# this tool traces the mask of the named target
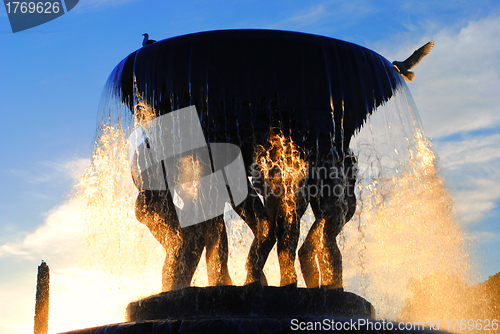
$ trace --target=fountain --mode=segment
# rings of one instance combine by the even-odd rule
[[[116,67],[108,79],[101,102],[96,150],[103,148],[98,143],[126,143],[128,152],[128,174],[135,187],[134,209],[137,220],[145,226],[165,251],[162,279],[162,293],[132,302],[127,309],[129,323],[79,331],[73,333],[146,332],[156,333],[191,332],[281,332],[331,319],[330,328],[335,330],[334,319],[340,324],[352,323],[353,319],[363,319],[366,331],[394,329],[395,324],[373,320],[376,311],[366,299],[344,290],[342,254],[336,241],[343,228],[359,211],[359,200],[368,205],[366,194],[374,178],[365,167],[377,166],[378,180],[387,177],[387,169],[402,177],[403,160],[422,162],[427,145],[415,110],[387,121],[388,128],[379,140],[398,141],[393,130],[403,132],[404,144],[421,151],[392,152],[369,152],[363,144],[363,127],[372,126],[370,115],[392,101],[399,103],[408,98],[406,84],[389,61],[372,51],[350,43],[320,36],[291,32],[263,30],[229,30],[191,34],[160,41],[133,52]],[[252,231],[253,239],[247,253],[243,254],[246,272],[243,284],[235,284],[228,265],[229,252],[227,218],[229,206]],[[263,270],[275,245],[279,265],[278,286],[270,286],[270,274]],[[192,287],[204,250],[208,287]],[[309,207],[314,218],[306,232],[301,226],[301,218]],[[302,276],[305,287],[297,287]]]

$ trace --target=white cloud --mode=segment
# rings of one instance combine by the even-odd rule
[[[483,218],[486,214],[497,206],[496,202],[500,199],[500,178],[496,177],[495,179],[485,178],[476,179],[472,178],[466,182],[469,189],[460,189],[455,195],[455,211],[457,216],[462,223],[480,223]]]
[[[308,8],[303,10],[296,14],[272,25],[268,28],[278,28],[286,26],[302,27],[317,23],[317,21],[324,17],[328,15],[323,4],[319,4]]]
[[[481,243],[488,243],[493,242],[498,243],[500,240],[500,235],[497,233],[485,231],[481,232],[475,232],[467,234],[468,238],[478,242]]]
[[[6,169],[1,172],[20,178],[33,185],[45,184],[48,182],[56,182],[62,179],[79,179],[85,170],[90,164],[90,159],[86,158],[80,158],[67,161],[38,161],[22,169]]]
[[[475,165],[475,167],[492,165],[495,160],[500,159],[500,134],[493,134],[493,135],[477,137],[468,137],[459,141],[452,141],[438,142],[435,146],[439,156],[441,167],[452,170],[459,168],[465,168],[464,164],[471,164]],[[474,166],[466,166],[470,168]]]
[[[378,9],[368,1],[362,0],[352,0],[348,1],[327,1],[305,8],[286,18],[274,24],[272,24],[267,28],[285,28],[289,29],[291,27],[298,29],[303,27],[316,25],[323,20],[326,19],[330,22],[338,22],[343,21],[345,17],[349,17],[352,22],[360,18],[373,14]]]
[[[470,23],[457,34],[446,32],[441,33],[434,37],[436,44],[433,51],[417,68],[417,79],[412,91],[417,101],[427,133],[432,137],[440,137],[455,133],[487,128],[500,124],[500,96],[498,92],[500,85],[500,73],[497,69],[497,63],[500,58],[500,19],[496,17],[489,17],[482,20]]]
[[[325,8],[323,4],[321,4],[310,8],[304,13],[299,14],[288,19],[287,21],[290,22],[298,23],[299,26],[303,26],[315,23],[317,19],[323,17],[326,13]]]
[[[470,136],[458,141],[438,141],[434,147],[439,157],[439,165],[454,193],[455,203],[455,213],[457,217],[463,224],[478,223],[493,209],[497,206],[500,199],[500,172],[498,168],[500,164],[500,133],[482,136]]]
[[[56,255],[65,250],[74,248],[75,243],[81,233],[83,221],[83,215],[86,205],[86,200],[74,197],[44,214],[45,222],[34,231],[26,235],[21,239],[16,239],[0,246],[0,257],[18,257],[26,259],[41,259]],[[63,179],[79,180],[90,163],[90,159],[74,159],[66,162],[42,161],[25,170],[12,170],[7,172],[21,177],[29,183],[33,184],[34,189],[25,191],[32,198],[50,199],[51,195],[47,193],[47,184],[51,182],[57,184]],[[38,191],[38,187],[43,187],[43,191]]]
[[[498,110],[500,103],[500,96],[498,92],[500,85],[500,74],[497,63],[500,58],[500,18],[496,16],[491,16],[476,21],[472,21],[458,31],[440,28],[434,24],[420,27],[420,32],[416,30],[379,44],[374,48],[390,60],[404,60],[416,49],[431,39],[435,41],[434,51],[415,67],[416,78],[409,86],[417,104],[427,135],[434,138],[446,136],[455,133],[487,128],[500,124],[500,114]]]
[[[72,199],[67,202],[57,207],[49,212],[44,224],[21,240],[14,241],[0,246],[0,257],[17,257],[29,259],[41,259],[54,256],[64,252],[75,248],[75,243],[78,243],[82,232],[82,220],[86,205],[86,201],[81,199]]]

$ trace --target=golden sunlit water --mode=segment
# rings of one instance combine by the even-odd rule
[[[161,270],[165,252],[152,236],[146,226],[138,222],[135,217],[134,207],[137,191],[132,181],[129,163],[127,159],[128,145],[123,129],[109,127],[104,129],[96,141],[92,164],[83,176],[77,186],[78,190],[77,198],[87,204],[83,212],[83,250],[80,276],[77,272],[72,278],[74,282],[65,293],[66,297],[65,303],[51,303],[49,331],[55,332],[124,321],[125,306],[132,300],[158,292],[161,288]],[[78,320],[75,321],[73,314],[78,314]],[[67,319],[71,319],[73,323],[67,323]]]
[[[346,225],[338,240],[343,256],[345,290],[353,292],[367,299],[374,305],[379,319],[414,321],[423,320],[428,325],[428,315],[436,298],[459,306],[460,312],[466,309],[467,298],[457,297],[457,289],[471,283],[473,278],[468,252],[469,245],[452,213],[453,201],[439,172],[431,144],[425,136],[410,94],[404,86],[386,105],[379,108],[352,140],[351,149],[358,158],[359,176],[357,195],[358,201],[356,214]],[[137,190],[133,184],[127,155],[129,130],[119,122],[111,122],[100,129],[96,141],[92,164],[78,184],[76,199],[86,204],[83,222],[84,246],[80,279],[77,272],[71,277],[78,282],[65,292],[64,303],[51,304],[50,317],[50,331],[61,331],[124,321],[126,304],[142,297],[161,292],[161,274],[165,251],[145,226],[136,220],[134,210]],[[227,204],[225,215],[229,246],[229,270],[234,285],[243,285],[246,276],[245,261],[253,236],[250,230]],[[279,269],[275,246],[264,269],[270,285],[278,286],[280,280]],[[207,286],[206,265],[203,254],[191,285]],[[426,287],[433,290],[432,296],[425,300],[416,300],[405,307],[405,300]],[[299,248],[314,218],[309,207],[301,222],[301,236]],[[77,310],[80,322],[64,323],[65,314]],[[295,159],[292,164],[295,178],[307,169]],[[438,310],[438,302],[434,316],[450,319],[466,315],[444,314]],[[292,149],[291,156],[297,153],[286,139],[280,137],[283,147]],[[296,265],[300,286],[305,287],[297,258]],[[442,275],[453,275],[456,281],[450,282]]]
[[[410,93],[405,88],[372,116],[354,139],[351,146],[358,158],[360,166],[358,204],[356,214],[339,237],[345,265],[344,280],[347,289],[365,297],[374,305],[378,318],[403,321],[422,321],[429,327],[429,318],[422,319],[417,308],[412,308],[400,313],[406,299],[413,296],[412,285],[430,275],[453,275],[465,285],[473,282],[473,272],[469,256],[469,243],[452,213],[453,201],[439,172],[431,144],[424,134]],[[443,283],[425,305],[431,305],[433,298],[446,295],[454,299],[456,291]],[[458,318],[460,314],[444,314],[436,308],[434,314],[444,320]],[[468,299],[461,299],[461,304],[470,303]]]
[[[434,162],[434,156],[429,146],[429,142],[422,136],[417,134],[417,145],[408,162],[406,168],[389,177],[381,177],[375,184],[361,185],[360,190],[361,204],[358,208],[358,213],[344,231],[344,238],[340,238],[344,246],[344,255],[345,263],[353,262],[359,265],[347,267],[345,272],[346,282],[354,281],[359,284],[352,289],[368,298],[374,305],[380,317],[392,319],[396,318],[403,301],[409,296],[407,286],[410,279],[418,279],[435,272],[455,274],[464,279],[468,279],[470,267],[466,243],[462,232],[451,213],[453,202],[445,188],[443,180],[438,174]]]
[[[307,164],[300,156],[300,152],[293,141],[285,137],[281,132],[271,134],[268,140],[269,144],[269,148],[259,147],[256,150],[256,157],[255,161],[262,173],[263,178],[270,184],[269,195],[283,197],[284,212],[289,216],[296,206],[296,198],[300,185],[301,180],[307,176]],[[291,220],[291,217],[286,218]]]

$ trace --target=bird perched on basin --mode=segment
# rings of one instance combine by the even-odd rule
[[[410,71],[409,70],[419,63],[424,57],[430,53],[434,45],[434,41],[431,41],[426,44],[415,51],[412,55],[402,62],[398,61],[394,61],[393,64],[397,72],[403,76],[406,81],[412,81],[415,77],[415,73]]]
[[[142,44],[143,47],[154,43],[157,41],[155,40],[150,40],[149,37],[148,33],[145,33],[141,36],[145,36],[144,37]]]

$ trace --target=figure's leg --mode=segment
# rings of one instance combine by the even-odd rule
[[[269,196],[266,202],[268,209],[268,214],[270,218],[275,217],[278,230],[277,233],[277,243],[278,259],[280,267],[280,274],[281,278],[280,285],[284,286],[297,283],[297,275],[295,269],[295,261],[298,241],[300,234],[300,219],[305,211],[307,202],[301,197],[297,196],[294,203],[285,203],[285,199],[281,197]]]
[[[356,208],[356,199],[354,191],[356,180],[356,170],[351,168],[353,163],[355,163],[354,158],[346,159],[346,163],[341,166],[336,165],[339,177],[331,179],[324,179],[321,184],[323,187],[318,198],[317,212],[314,212],[315,216],[320,217],[324,222],[323,231],[321,241],[321,250],[318,254],[318,260],[321,277],[321,285],[330,288],[334,289],[343,287],[342,271],[342,256],[337,244],[336,238],[345,224],[350,220],[354,213]]]
[[[336,238],[345,223],[345,201],[343,193],[344,186],[340,183],[338,179],[330,180],[324,179],[322,185],[325,185],[326,191],[322,192],[314,201],[313,212],[316,218],[322,226],[322,230],[318,240],[317,248],[316,252],[319,266],[321,286],[332,288],[343,288],[342,277],[342,259],[340,251],[337,245]]]
[[[307,288],[317,288],[320,284],[320,273],[316,261],[317,255],[321,252],[320,245],[323,233],[324,221],[319,215],[319,210],[316,198],[312,198],[310,203],[315,217],[315,220],[310,229],[298,253],[301,266],[301,269]]]
[[[206,244],[206,257],[208,281],[210,286],[227,285],[231,285],[232,283],[229,273],[227,264],[228,260],[228,248],[227,235],[223,216],[212,219],[204,223],[206,227],[204,232]]]
[[[249,252],[246,263],[247,276],[244,284],[249,284],[258,281],[264,285],[267,285],[267,280],[263,272],[263,270],[269,254],[273,247],[276,241],[276,225],[271,223],[267,216],[266,210],[262,202],[258,196],[254,188],[248,182],[248,195],[244,202],[234,209],[250,228],[254,236]]]
[[[206,247],[207,273],[210,286],[221,285],[228,285],[232,284],[227,265],[228,255],[227,235],[224,222],[222,216],[201,223],[182,228],[182,243],[179,252],[180,260],[179,269],[179,273],[175,282],[175,288],[178,289],[190,286],[193,277],[200,260],[203,249]]]
[[[343,288],[342,267],[342,256],[336,241],[336,237],[339,232],[330,228],[327,222],[324,227],[324,231],[323,235],[324,241],[322,251],[318,255],[318,261],[321,273],[321,286],[333,289]]]
[[[299,222],[295,219],[290,220],[284,217],[279,217],[277,222],[278,224],[278,239],[277,248],[280,271],[280,286],[284,286],[297,283],[297,276],[294,265],[295,261],[295,253],[299,238]]]
[[[175,282],[175,288],[178,289],[190,286],[192,278],[196,270],[206,243],[204,236],[204,230],[206,222],[188,226],[181,229],[182,241],[179,253],[179,273]]]
[[[147,226],[151,233],[158,241],[166,251],[166,256],[162,272],[162,291],[169,291],[175,289],[176,281],[179,269],[179,257],[182,240],[181,233],[175,210],[168,197],[167,192],[151,191],[141,191],[136,201],[135,210],[136,216],[139,221]]]
[[[166,255],[164,263],[162,270],[162,291],[170,291],[176,289],[176,284],[175,282],[178,276],[179,272],[179,251],[181,247],[182,239],[179,230],[175,229],[168,232],[165,238],[166,240],[167,246],[164,247],[166,251]]]

